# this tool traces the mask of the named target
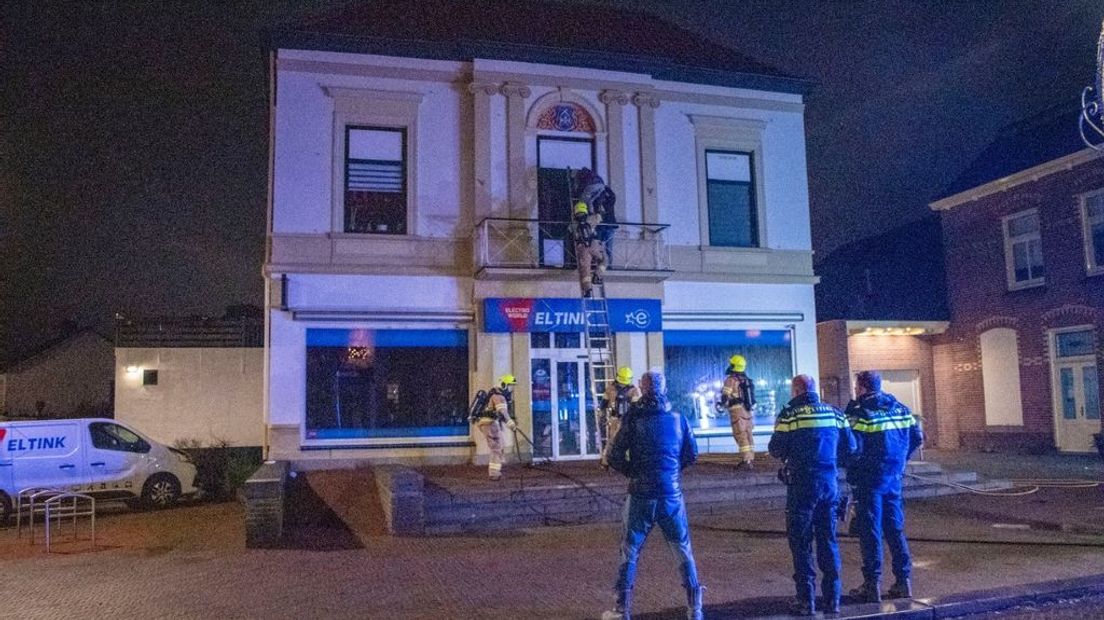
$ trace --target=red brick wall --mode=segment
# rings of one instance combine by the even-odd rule
[[[951,328],[937,343],[935,357],[940,406],[945,418],[954,417],[953,425],[944,424],[943,436],[966,445],[1044,449],[1055,447],[1048,330],[1059,327],[1100,324],[1104,306],[1104,276],[1086,277],[1079,194],[1104,187],[1104,159],[1097,160],[969,202],[942,213]],[[1018,336],[1024,425],[1020,427],[985,427],[979,335],[996,326],[1016,329]],[[1002,217],[1031,208],[1038,209],[1046,274],[1044,286],[1010,292],[1006,283]],[[1098,335],[1098,360],[1103,339]]]
[[[853,374],[863,370],[915,370],[919,373],[921,405],[923,417],[925,434],[928,436],[927,445],[932,446],[939,444],[939,408],[936,396],[932,346],[927,338],[912,336],[856,336],[849,337],[850,365]]]
[[[820,389],[822,399],[838,407],[844,407],[851,397],[850,382],[851,374],[848,357],[848,339],[845,322],[840,320],[817,323],[817,340]]]

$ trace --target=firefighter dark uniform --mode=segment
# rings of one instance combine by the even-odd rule
[[[631,405],[637,402],[641,397],[641,390],[632,384],[633,372],[627,367],[623,367],[618,370],[616,380],[606,388],[603,400],[604,405],[601,412],[604,419],[597,420],[600,428],[604,422],[605,428],[605,437],[602,451],[601,464],[604,466],[608,465],[608,450],[613,443],[620,429],[621,424]]]
[[[768,448],[771,455],[785,462],[787,490],[787,533],[793,560],[796,597],[795,612],[809,615],[815,613],[815,577],[813,547],[814,539],[816,544],[815,558],[822,574],[823,611],[831,613],[838,609],[841,590],[839,553],[836,536],[836,515],[838,498],[837,463],[844,462],[855,449],[855,441],[847,421],[837,409],[820,401],[817,392],[810,391],[794,397],[779,414]]]
[[[881,597],[880,587],[883,559],[883,537],[890,550],[896,582],[889,592],[890,598],[906,598],[911,596],[911,559],[904,531],[904,511],[902,495],[902,478],[908,458],[923,444],[923,434],[912,413],[891,394],[874,390],[850,402],[845,412],[851,424],[859,449],[849,464],[847,480],[852,487],[856,502],[854,530],[859,538],[863,558],[862,571],[864,579],[863,585],[849,593],[860,601],[879,602]]]
[[[491,480],[500,480],[502,475],[502,467],[505,460],[505,437],[503,426],[510,430],[514,430],[517,426],[511,415],[510,408],[512,399],[511,386],[516,384],[516,380],[513,376],[508,374],[501,378],[499,387],[493,388],[489,391],[489,397],[485,406],[474,421],[477,427],[484,436],[490,453],[488,469],[488,475]]]
[[[579,201],[575,207],[573,230],[573,237],[581,289],[583,297],[589,297],[592,293],[593,285],[601,285],[606,263],[606,254],[602,243],[597,234],[597,228],[601,221],[601,216],[591,211],[585,202]]]
[[[745,373],[747,362],[742,355],[735,355],[730,358],[729,369],[723,384],[720,404],[729,411],[732,434],[738,447],[740,466],[750,468],[754,460],[753,429],[754,425],[752,412],[756,403],[754,393],[754,383]]]

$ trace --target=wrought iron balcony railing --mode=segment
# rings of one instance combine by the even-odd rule
[[[572,268],[576,266],[569,222],[526,219],[486,218],[477,225],[475,233],[477,268],[557,269]],[[599,226],[599,233],[607,254],[607,269],[625,271],[669,271],[671,267],[670,251],[663,236],[669,224],[620,223]]]

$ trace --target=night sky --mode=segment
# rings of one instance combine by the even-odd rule
[[[0,359],[50,337],[66,320],[109,329],[115,312],[130,316],[218,314],[230,303],[261,303],[267,167],[266,65],[261,49],[262,29],[341,2],[136,3],[0,2],[0,303]],[[972,160],[1001,126],[1064,100],[1077,107],[1081,88],[1090,82],[1104,3],[1094,0],[1019,2],[869,2],[646,0],[612,2],[623,7],[639,6],[786,71],[815,80],[806,117],[814,248],[821,257],[840,245],[927,215],[927,204]]]

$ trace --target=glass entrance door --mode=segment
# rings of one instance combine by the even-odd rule
[[[591,458],[598,456],[594,434],[595,422],[594,398],[590,388],[588,363],[583,359],[579,359],[578,351],[553,351],[549,357],[537,357],[532,360],[532,383],[533,423],[535,456],[560,460]]]
[[[1101,431],[1098,376],[1095,362],[1084,362],[1060,362],[1057,367],[1058,398],[1057,439],[1059,449],[1064,451],[1087,452],[1094,450],[1092,434]]]

